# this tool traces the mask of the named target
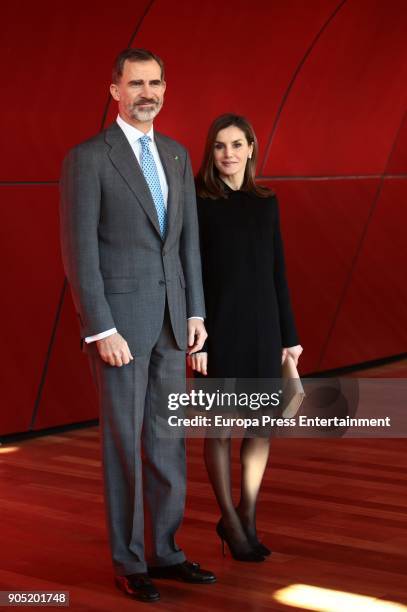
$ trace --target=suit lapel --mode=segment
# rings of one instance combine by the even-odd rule
[[[178,165],[181,163],[178,156],[173,153],[165,140],[159,133],[155,132],[154,137],[161,161],[165,172],[168,185],[168,199],[167,203],[168,225],[166,240],[167,240],[174,225],[178,210],[180,195],[180,191],[181,187],[180,182],[180,173]]]
[[[115,122],[105,131],[105,140],[110,146],[109,156],[113,164],[130,188],[139,202],[161,238],[161,236],[157,213],[154,202],[140,166],[127,139],[119,126]]]

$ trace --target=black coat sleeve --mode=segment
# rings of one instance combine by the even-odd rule
[[[281,237],[279,206],[277,198],[275,198],[275,212],[274,235],[274,280],[278,304],[279,312],[280,328],[283,348],[298,345],[299,341],[295,325],[294,317],[291,305],[290,295],[286,278],[284,251],[282,236]]]
[[[204,221],[203,217],[204,213],[203,207],[205,205],[202,199],[198,195],[196,199],[197,203],[197,209],[199,228],[199,245],[202,263],[202,268],[204,271],[205,259],[205,254],[203,244],[202,226]],[[208,352],[208,340],[205,341],[201,350],[196,352],[196,354],[203,352]]]

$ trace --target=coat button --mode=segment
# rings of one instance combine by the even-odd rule
[[[160,280],[159,283],[159,285],[165,285],[166,284],[164,280]]]

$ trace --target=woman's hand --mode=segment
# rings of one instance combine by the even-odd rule
[[[303,351],[303,349],[301,345],[295,345],[297,346],[283,348],[282,353],[282,363],[283,363],[287,355],[290,355],[293,359],[295,363],[296,367],[298,365],[298,361],[300,356]]]
[[[187,361],[190,367],[194,370],[206,376],[207,374],[207,367],[208,353],[204,352],[199,352],[187,356]]]

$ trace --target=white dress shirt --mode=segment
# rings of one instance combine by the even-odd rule
[[[140,138],[146,134],[126,122],[118,115],[116,119],[117,123],[124,133],[135,155],[140,166],[141,148]],[[168,196],[168,185],[165,173],[154,138],[154,131],[152,126],[146,135],[150,136],[150,149],[156,165],[165,207],[167,208]],[[92,336],[85,337],[85,342],[90,343],[107,337],[117,332],[117,328],[112,328]],[[201,320],[205,320],[201,317],[189,317],[192,318],[198,318]]]

